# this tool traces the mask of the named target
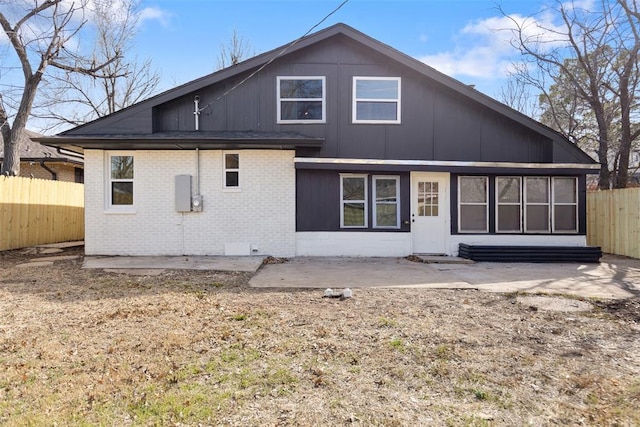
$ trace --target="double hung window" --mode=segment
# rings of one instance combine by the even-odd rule
[[[223,171],[224,189],[240,189],[240,155],[237,153],[224,153],[223,160]]]
[[[496,215],[496,232],[522,232],[522,227],[521,221],[522,215],[521,190],[522,182],[522,177],[496,177],[496,202],[497,206]]]
[[[488,177],[477,176],[463,176],[459,178],[459,196],[459,232],[488,232]]]
[[[326,107],[326,102],[325,77],[281,77],[277,77],[277,122],[282,124],[293,123],[325,123]]]
[[[395,176],[373,176],[373,197],[375,201],[373,216],[374,228],[400,228],[399,205],[399,177]]]
[[[577,225],[577,180],[572,177],[553,177],[553,232],[577,232]]]
[[[352,117],[353,123],[400,123],[401,119],[401,78],[397,77],[390,78],[372,77],[353,77],[353,100]]]
[[[340,220],[341,228],[365,228],[368,226],[367,199],[367,175],[362,175],[342,174],[340,178],[341,182],[341,192],[340,197],[341,201]]]
[[[108,180],[107,199],[107,205],[108,209],[119,210],[130,210],[134,204],[134,155],[124,155],[108,154],[107,159]]]

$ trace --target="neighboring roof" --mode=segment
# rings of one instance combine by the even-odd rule
[[[278,57],[283,57],[338,35],[344,36],[369,48],[415,71],[437,83],[478,103],[554,141],[560,141],[579,158],[583,158],[586,163],[596,163],[594,160],[558,132],[465,84],[436,70],[428,65],[358,31],[347,25],[339,23],[298,40],[251,58],[240,63],[189,82],[154,96],[117,112],[61,133],[59,136],[86,135],[125,118],[230,78],[263,66]],[[55,143],[54,139],[47,139],[45,143]]]
[[[45,160],[49,162],[63,162],[79,164],[83,164],[83,159],[76,154],[72,153],[62,153],[56,148],[44,145],[37,141],[41,138],[46,138],[45,136],[29,130],[25,130],[20,141],[20,148],[19,153],[21,161],[38,161]],[[0,159],[4,159],[4,145],[2,137],[0,135]]]
[[[108,149],[113,147],[113,143],[118,142],[117,149],[132,150],[155,150],[172,148],[177,149],[235,149],[239,148],[248,149],[283,149],[308,148],[321,148],[325,139],[306,136],[296,132],[285,132],[223,131],[211,132],[199,131],[197,132],[161,132],[149,134],[66,135],[62,134],[52,137],[42,137],[41,140],[69,150],[88,149]]]

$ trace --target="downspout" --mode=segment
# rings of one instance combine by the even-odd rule
[[[39,165],[46,170],[51,174],[52,178],[52,180],[57,181],[57,173],[53,170],[47,166],[45,164],[45,159],[41,159]]]

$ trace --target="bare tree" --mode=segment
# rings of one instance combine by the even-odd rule
[[[539,116],[539,109],[536,95],[532,94],[529,86],[526,81],[521,78],[515,71],[508,78],[505,85],[501,88],[499,96],[500,101],[514,109],[530,117],[535,118]]]
[[[597,142],[597,156],[601,167],[598,184],[600,188],[625,188],[628,181],[629,156],[634,142],[640,135],[631,118],[637,113],[639,81],[638,56],[640,49],[639,25],[636,2],[632,0],[599,0],[591,10],[582,9],[576,3],[556,1],[553,11],[562,19],[559,26],[546,26],[533,18],[523,21],[512,19],[515,28],[513,45],[520,51],[526,63],[521,69],[521,75],[528,83],[541,90],[547,123],[571,138],[576,124],[588,116],[594,125]],[[574,97],[562,110],[563,102],[553,99],[559,95]],[[550,90],[549,80],[555,84],[555,94]],[[569,122],[562,115],[573,117]]]
[[[255,55],[255,51],[249,42],[239,35],[237,29],[234,29],[228,44],[229,45],[221,44],[219,54],[217,60],[217,70],[219,70],[234,65],[251,56]]]
[[[106,62],[114,50],[123,54],[105,66],[105,77],[98,79],[80,73],[57,73],[47,82],[40,105],[34,111],[34,116],[46,120],[49,125],[46,129],[51,130],[70,125],[75,126],[112,113],[129,106],[154,94],[160,81],[160,75],[154,70],[150,58],[141,63],[135,57],[130,59],[127,55],[132,49],[139,21],[139,0],[123,0],[115,3],[111,0],[93,0],[91,23],[95,26],[96,36],[93,52],[98,61]]]
[[[30,1],[22,0],[0,3],[0,24],[18,60],[24,81],[19,87],[19,93],[14,99],[17,103],[12,105],[10,97],[0,97],[0,131],[4,144],[4,159],[0,173],[14,176],[20,174],[19,142],[24,131],[39,87],[48,69],[55,69],[70,73],[78,73],[103,78],[107,77],[109,71],[106,67],[121,56],[120,51],[113,51],[102,61],[98,61],[92,56],[81,55],[75,47],[79,35],[87,21],[85,14],[88,0],[79,0],[72,2],[61,0]]]

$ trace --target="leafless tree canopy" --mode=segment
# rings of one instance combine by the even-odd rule
[[[9,47],[0,51],[2,80],[0,88],[0,130],[4,145],[4,158],[1,173],[7,175],[20,175],[19,141],[35,108],[62,111],[68,100],[53,89],[60,89],[63,82],[74,91],[81,86],[80,81],[91,81],[94,86],[101,85],[108,95],[97,101],[91,96],[91,104],[98,106],[88,118],[95,118],[102,112],[111,112],[123,105],[122,99],[139,99],[132,88],[116,83],[124,79],[134,80],[148,72],[148,67],[124,67],[123,52],[130,47],[130,30],[135,27],[135,18],[132,12],[137,5],[133,1],[113,2],[105,0],[76,0],[72,2],[64,0],[0,0],[0,25],[9,43]],[[89,96],[79,95],[77,99],[87,103]],[[95,41],[95,48],[86,40]],[[45,94],[42,89],[52,90]]]
[[[255,51],[249,42],[240,35],[236,29],[234,29],[228,44],[221,44],[217,60],[217,70],[219,70],[237,64],[243,60],[255,54]]]
[[[640,48],[640,17],[635,0],[598,0],[590,10],[583,9],[577,2],[556,2],[551,10],[562,20],[559,25],[544,25],[533,16],[523,21],[512,18],[514,33],[513,45],[519,50],[525,61],[518,70],[515,78],[540,91],[541,120],[587,150],[595,150],[601,166],[599,188],[624,188],[628,185],[630,153],[640,136],[640,128],[638,124],[638,109],[640,73],[638,59]]]
[[[57,130],[64,127],[75,126],[112,113],[129,106],[154,94],[160,81],[160,75],[154,70],[150,59],[141,62],[135,57],[129,57],[126,53],[131,51],[138,24],[139,0],[129,0],[119,2],[118,7],[114,8],[114,2],[110,0],[93,0],[91,24],[95,27],[96,36],[93,49],[94,54],[98,61],[105,61],[114,50],[123,53],[105,67],[105,76],[99,79],[79,73],[60,72],[53,74],[43,87],[41,102],[33,112],[34,116],[46,120],[49,125],[46,130]]]

